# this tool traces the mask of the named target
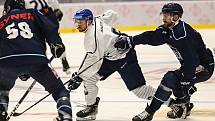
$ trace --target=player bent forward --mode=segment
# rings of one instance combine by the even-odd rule
[[[6,121],[7,116],[7,112],[9,100],[9,92],[14,86],[17,77],[23,74],[29,75],[42,85],[45,89],[47,91],[52,94],[53,98],[57,104],[58,117],[55,119],[58,121],[72,121],[72,111],[70,101],[69,91],[65,88],[60,78],[52,72],[51,68],[47,64],[49,60],[47,58],[45,54],[46,52],[46,41],[49,45],[52,53],[54,57],[59,58],[65,52],[65,48],[59,35],[57,30],[57,26],[54,24],[46,17],[40,12],[34,9],[25,9],[25,4],[24,0],[6,0],[4,6],[4,14],[0,19],[1,26],[0,29],[0,41],[1,45],[0,50],[0,121]]]
[[[74,17],[75,25],[79,31],[85,33],[84,44],[85,49],[87,52],[82,66],[79,71],[80,72],[86,68],[93,64],[93,66],[89,68],[85,71],[79,75],[73,74],[73,79],[70,80],[69,88],[74,89],[78,88],[78,87],[83,80],[85,91],[85,99],[87,106],[84,110],[77,112],[77,120],[95,120],[98,109],[99,97],[97,97],[98,92],[97,81],[104,80],[116,71],[118,72],[126,85],[129,91],[132,91],[136,96],[140,98],[147,99],[151,97],[155,92],[154,88],[146,85],[146,82],[138,62],[134,48],[130,48],[123,50],[119,50],[114,47],[115,42],[117,41],[120,36],[124,35],[114,28],[110,26],[116,19],[116,14],[114,11],[110,10],[101,15],[97,17],[93,17],[93,13],[88,9],[81,9],[75,13]],[[98,63],[92,64],[97,61]]]
[[[164,75],[158,88],[153,98],[151,103],[147,106],[143,112],[135,116],[131,121],[151,121],[155,112],[160,108],[163,103],[169,99],[172,93],[173,93],[176,98],[174,104],[170,104],[172,111],[168,112],[167,116],[170,118],[185,118],[190,115],[190,112],[193,107],[193,103],[190,103],[190,98],[193,93],[197,90],[194,84],[208,80],[212,76],[214,69],[214,61],[212,53],[210,49],[206,47],[202,38],[200,34],[189,25],[183,21],[181,19],[183,13],[183,9],[181,5],[177,3],[168,3],[163,6],[161,14],[162,18],[164,24],[160,26],[154,31],[146,31],[141,34],[129,37],[127,36],[122,37],[114,46],[120,49],[124,49],[129,47],[133,47],[140,44],[147,44],[157,46],[164,44],[168,44],[175,54],[181,65],[181,67],[174,71],[169,71]]]

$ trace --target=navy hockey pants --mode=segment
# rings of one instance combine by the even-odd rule
[[[214,64],[210,63],[212,64],[204,65],[203,67],[205,68],[202,70],[195,73],[197,74],[195,74],[197,78],[195,82],[193,82],[194,84],[197,83],[203,82],[208,80],[212,75],[214,71]],[[177,83],[173,85],[176,85],[175,88],[172,89],[173,91],[174,96],[177,97],[183,97],[182,91],[180,91],[181,88],[179,83],[181,82],[180,81],[174,82]],[[177,69],[179,70],[175,70],[174,72],[178,79],[181,80],[183,79],[182,73],[181,69]]]
[[[125,58],[117,60],[112,61],[110,60],[104,59],[101,67],[99,71],[98,72],[99,75],[103,77],[101,80],[103,80],[110,76],[110,75],[116,71],[118,72],[129,90],[130,91],[140,86],[145,85],[145,79],[142,72],[137,60],[136,53],[134,49],[131,49],[127,54]]]
[[[65,87],[62,82],[61,79],[54,74],[48,64],[34,64],[36,65],[31,65],[11,67],[0,67],[0,91],[3,92],[10,91],[13,87],[18,76],[22,74],[26,74],[32,77],[33,78],[42,85],[45,89],[47,91],[52,94],[53,97],[56,102],[62,97],[68,97],[69,100],[69,92]],[[71,109],[66,109],[66,113],[67,112],[71,113]],[[66,105],[68,105],[70,108],[70,102],[66,102]],[[65,105],[65,104],[62,103],[62,105]]]

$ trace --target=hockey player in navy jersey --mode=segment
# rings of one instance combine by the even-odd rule
[[[59,3],[58,0],[25,0],[25,7],[28,8],[33,8],[38,10],[48,17],[51,21],[59,26],[59,22],[61,21],[63,16],[63,12],[60,9]],[[65,54],[61,57],[63,68],[63,72],[66,72],[66,74],[70,74],[70,70],[69,69],[70,67],[68,62],[66,58],[66,53],[63,53]],[[29,79],[30,77],[29,75],[23,74],[18,77],[23,81],[25,81]],[[59,29],[59,27],[56,28]]]
[[[155,112],[156,112],[165,101],[167,101],[172,93],[177,99],[172,101],[175,103],[168,105],[173,109],[166,114],[170,118],[185,118],[190,115],[190,112],[193,107],[193,103],[190,103],[190,98],[193,93],[197,90],[194,84],[208,80],[212,76],[214,69],[214,61],[212,53],[210,49],[206,47],[202,39],[201,35],[188,24],[180,19],[183,13],[183,9],[181,5],[177,3],[167,3],[162,7],[161,16],[163,21],[163,25],[159,26],[155,31],[147,31],[135,36],[122,36],[119,40],[115,45],[116,48],[121,49],[126,49],[141,44],[146,44],[154,46],[158,46],[163,44],[167,44],[172,50],[175,54],[181,65],[181,67],[174,71],[169,71],[164,75],[158,88],[153,98],[151,103],[147,106],[143,112],[135,116],[131,121],[151,121]]]
[[[52,94],[53,99],[56,101],[57,105],[56,105],[58,113],[57,121],[72,121],[72,111],[70,101],[69,91],[65,88],[61,80],[58,76],[54,74],[48,65],[48,60],[46,56],[46,42],[49,44],[51,52],[55,58],[60,58],[65,51],[65,48],[60,37],[58,33],[58,26],[52,22],[40,12],[34,9],[25,9],[25,4],[24,0],[5,0],[3,15],[0,19],[0,121],[6,121],[7,116],[7,112],[9,100],[9,92],[13,87],[18,76],[22,74],[26,74],[32,77],[44,87],[46,91]]]
[[[60,24],[58,23],[62,20],[63,14],[63,13],[60,8],[58,0],[25,0],[25,7],[28,8],[33,8],[38,10],[48,17],[49,19],[57,24]],[[65,54],[61,57],[63,68],[63,72],[67,72],[65,73],[70,74],[70,70],[69,69],[70,67],[66,57],[66,54]],[[47,12],[49,11],[53,11],[54,12]],[[48,13],[48,15],[46,14]]]

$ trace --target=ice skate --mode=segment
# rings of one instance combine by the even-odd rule
[[[151,110],[149,106],[147,105],[146,109],[144,109],[146,110],[132,118],[132,121],[151,121],[153,118],[153,116],[155,112]]]
[[[0,121],[8,121],[6,120],[7,116],[7,112],[3,111],[0,111]]]
[[[6,96],[3,98],[0,97],[0,121],[7,121],[7,117],[8,115],[7,111],[8,103],[9,99],[8,96]]]
[[[8,115],[6,111],[4,106],[0,104],[0,121],[7,121],[7,117]]]
[[[171,106],[170,107],[172,110],[167,113],[167,117],[172,119],[181,118],[186,119],[188,115],[189,116],[190,116],[192,108],[194,107],[193,103],[189,103],[185,104],[179,104],[181,105],[174,104]]]
[[[62,119],[59,117],[55,117],[57,118],[53,119],[53,121],[72,121],[72,119]]]
[[[82,121],[91,120],[95,120],[96,118],[96,116],[98,112],[98,106],[100,99],[98,96],[96,99],[96,102],[92,105],[88,105],[85,109],[78,112],[77,112],[76,116],[77,114],[77,121]]]

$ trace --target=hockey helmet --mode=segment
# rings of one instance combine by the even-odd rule
[[[16,9],[25,9],[25,1],[23,0],[6,0],[4,4],[4,7],[3,14],[9,13],[11,10]]]
[[[162,12],[160,13],[173,13],[175,15],[180,15],[178,16],[182,17],[183,11],[183,9],[181,5],[177,3],[172,2],[170,3],[165,4],[162,8]]]
[[[93,20],[93,12],[92,14],[91,10],[87,9],[81,9],[79,10],[75,13],[74,18],[76,20]]]

